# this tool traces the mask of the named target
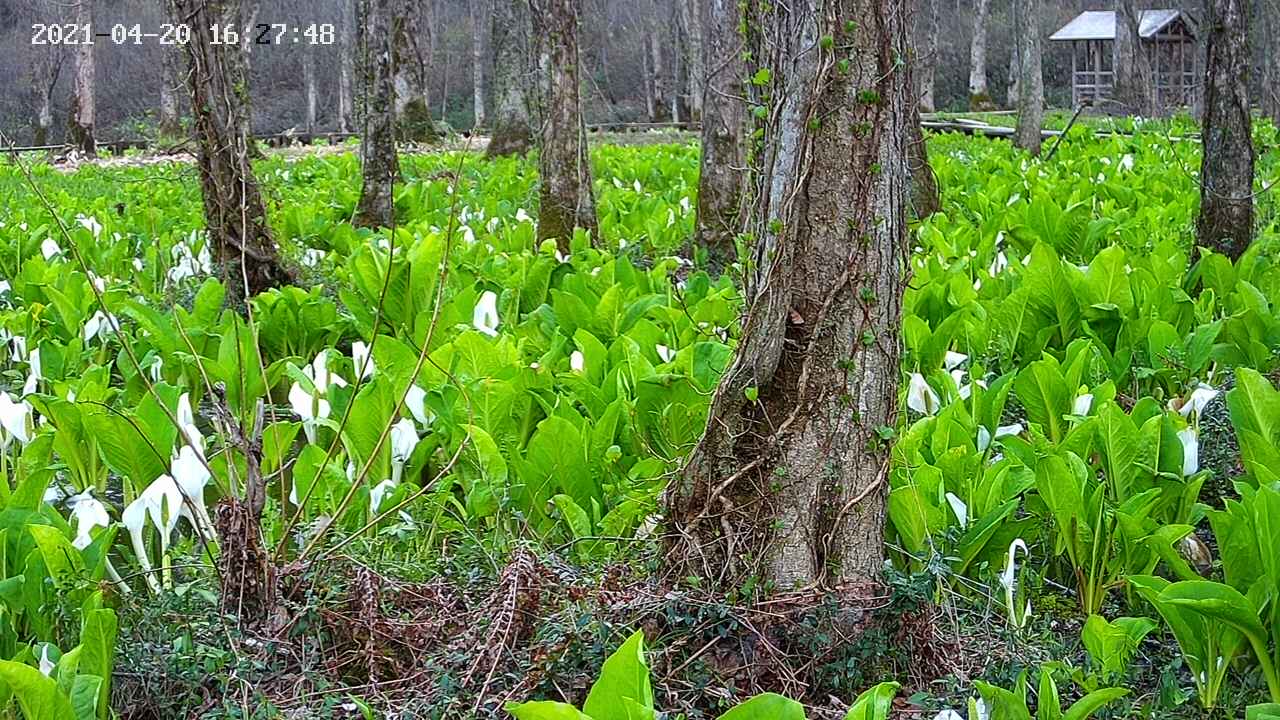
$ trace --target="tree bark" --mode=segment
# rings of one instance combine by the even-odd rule
[[[53,96],[63,63],[65,57],[61,47],[52,45],[30,47],[32,62],[30,74],[33,94],[36,98],[35,111],[32,118],[34,145],[41,146],[48,144],[53,126]]]
[[[1280,127],[1280,53],[1268,51],[1263,56],[1260,107],[1264,116],[1270,119],[1275,126]],[[1260,0],[1260,18],[1262,22],[1262,37],[1275,40],[1280,32],[1280,0]]]
[[[706,250],[713,270],[719,270],[736,260],[736,239],[743,228],[740,199],[744,190],[744,157],[742,141],[746,119],[746,105],[743,86],[744,65],[741,59],[743,46],[737,0],[705,0],[700,6],[699,21],[708,57],[716,58],[702,88],[702,106],[701,153],[695,243]]]
[[[87,157],[96,157],[95,121],[96,117],[95,94],[95,64],[93,43],[80,43],[75,50],[75,63],[74,86],[68,127],[72,144]],[[92,24],[93,4],[92,0],[77,0],[74,11],[75,23],[80,26]]]
[[[1039,20],[1041,10],[1039,0],[1013,0],[1015,15],[1015,47],[1017,52],[1018,90],[1017,101],[1018,119],[1014,139],[1015,145],[1027,151],[1034,156],[1038,156],[1041,150],[1043,115],[1045,105]]]
[[[939,26],[939,3],[932,0],[917,0],[917,10],[914,17],[918,50],[913,56],[913,73],[917,79],[920,112],[934,112],[936,108],[935,92]]]
[[[762,134],[751,165],[748,230],[755,239],[752,269],[744,289],[747,305],[739,347],[712,400],[705,434],[666,493],[665,563],[671,578],[700,577],[706,586],[740,589],[748,580],[759,588],[874,582],[883,570],[883,526],[889,451],[876,429],[894,426],[897,404],[902,293],[904,289],[908,153],[913,89],[906,65],[906,19],[901,0],[797,0],[785,4],[751,0],[749,24],[760,25],[759,47],[749,49],[756,68],[771,68],[770,82],[752,89],[753,100],[768,109],[757,128]]]
[[[161,138],[174,139],[182,135],[178,96],[180,89],[183,85],[180,50],[173,46],[161,47],[163,73],[161,78],[158,120],[158,133]]]
[[[353,56],[358,52],[353,36],[354,17],[353,16],[356,0],[344,0],[340,3],[339,20],[339,53],[338,122],[339,131],[345,133],[350,132],[353,126],[353,112],[354,100],[353,83],[354,65]]]
[[[653,98],[651,109],[650,122],[657,123],[664,122],[669,119],[668,110],[668,88],[660,35],[656,29],[650,29],[647,38],[647,46],[652,77]]]
[[[531,97],[538,93],[538,81],[533,59],[531,18],[528,0],[494,0],[490,44],[494,54],[493,73],[495,108],[491,138],[486,153],[487,157],[525,154],[533,145],[533,117]]]
[[[362,0],[364,10],[362,28],[362,96],[365,102],[362,114],[363,126],[361,145],[363,185],[355,219],[356,225],[366,227],[392,226],[394,222],[393,186],[399,170],[396,146],[395,82],[393,65],[397,41],[393,28],[397,20],[398,0]]]
[[[317,125],[318,97],[318,91],[316,73],[316,50],[314,44],[302,48],[303,80],[305,99],[305,108],[304,131],[308,138],[314,135]]]
[[[266,212],[251,165],[243,52],[238,44],[214,44],[210,27],[230,25],[239,27],[240,9],[238,0],[168,0],[173,22],[191,27],[191,41],[184,46],[195,136],[198,146],[198,158],[207,234],[221,265],[229,297],[236,303],[269,288],[290,283],[294,277],[280,262],[267,222]]]
[[[988,111],[996,109],[989,96],[986,65],[987,27],[990,0],[976,0],[974,8],[974,22],[970,50],[969,103],[971,111]]]
[[[1011,0],[1011,17],[1015,17],[1015,27],[1013,31],[1013,40],[1010,44],[1010,56],[1008,72],[1008,84],[1006,102],[1007,107],[1016,110],[1019,105],[1021,76],[1020,59],[1020,48],[1018,40],[1019,35],[1016,25],[1016,21],[1018,10],[1018,0]]]
[[[434,141],[438,136],[430,111],[427,82],[428,72],[432,59],[428,53],[424,53],[419,37],[427,23],[422,22],[420,3],[415,0],[394,3],[395,11],[391,21],[391,35],[393,39],[391,67],[393,75],[393,110],[397,125],[397,135],[401,140],[425,142]]]
[[[1121,111],[1148,117],[1156,114],[1151,68],[1139,37],[1140,13],[1133,0],[1115,0],[1114,7],[1116,22],[1116,37],[1113,47],[1114,88],[1111,99],[1119,104]]]
[[[687,54],[687,64],[689,120],[695,122],[701,120],[702,114],[703,90],[706,84],[707,75],[702,24],[699,17],[700,8],[705,8],[711,0],[679,0],[680,19],[686,41]]]
[[[474,128],[487,127],[488,123],[485,95],[485,65],[488,54],[486,46],[488,22],[484,22],[488,13],[487,3],[482,0],[471,0],[470,9],[472,60],[473,98]]]
[[[908,168],[911,182],[910,210],[913,217],[923,219],[941,210],[941,201],[937,178],[929,161],[926,140],[917,107],[912,113],[913,120],[910,125]]]
[[[568,252],[574,228],[587,229],[595,242],[599,239],[592,178],[580,92],[581,86],[578,41],[578,26],[581,0],[531,0],[535,33],[545,44],[548,55],[545,69],[549,74],[545,116],[542,120],[540,155],[540,209],[537,228],[538,240],[555,239],[562,252]]]
[[[1236,259],[1247,249],[1253,238],[1253,181],[1255,160],[1252,146],[1250,105],[1248,92],[1251,57],[1249,49],[1247,0],[1210,0],[1209,9],[1207,65],[1205,83],[1205,112],[1202,132],[1204,148],[1201,170],[1201,204],[1197,227],[1199,244]]]

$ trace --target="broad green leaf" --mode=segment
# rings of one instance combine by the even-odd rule
[[[70,700],[59,689],[55,681],[43,675],[35,668],[21,663],[0,659],[0,681],[8,685],[17,699],[25,720],[78,720]]]
[[[595,720],[570,705],[564,703],[551,701],[534,701],[519,704],[509,703],[505,706],[505,710],[518,720]]]
[[[649,670],[644,655],[644,631],[636,631],[604,663],[600,676],[593,685],[582,710],[594,720],[639,720],[626,712],[622,702],[625,697],[652,711],[654,699],[649,676]]]
[[[718,720],[805,720],[805,712],[801,704],[780,695],[772,693],[765,693],[756,696],[733,708],[720,716]]]
[[[844,720],[887,720],[892,709],[893,700],[896,695],[900,685],[896,682],[882,682],[859,695],[846,715]]]

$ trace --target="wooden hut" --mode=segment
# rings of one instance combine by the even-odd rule
[[[1197,23],[1188,13],[1170,9],[1139,10],[1139,50],[1146,58],[1150,67],[1158,107],[1165,108],[1190,105],[1194,103],[1197,84],[1194,76]],[[1082,13],[1052,35],[1050,41],[1070,43],[1072,52],[1072,105],[1093,104],[1110,96],[1114,86],[1113,49],[1116,35],[1116,19],[1114,11],[1088,11]]]

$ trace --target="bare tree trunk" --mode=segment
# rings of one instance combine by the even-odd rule
[[[303,79],[306,106],[304,125],[306,137],[311,138],[314,134],[317,126],[318,92],[316,73],[316,47],[309,44],[302,49]]]
[[[708,6],[708,0],[679,0],[679,8],[681,23],[687,43],[687,58],[688,98],[690,115],[689,120],[693,122],[700,121],[702,114],[703,90],[705,86],[707,73],[705,60],[703,30],[698,16],[699,8]]]
[[[524,155],[533,145],[533,126],[531,96],[537,94],[539,85],[533,60],[531,19],[528,0],[494,0],[491,43],[494,55],[493,74],[494,95],[496,104],[491,139],[486,152],[487,158],[511,154]]]
[[[1263,57],[1260,105],[1263,115],[1271,120],[1276,127],[1280,127],[1280,54],[1270,49]],[[1280,36],[1280,0],[1260,0],[1260,18],[1262,22],[1262,37],[1273,41]]]
[[[913,92],[907,66],[905,14],[901,0],[799,0],[777,4],[754,0],[746,5],[762,35],[750,54],[757,68],[772,68],[770,81],[751,92],[767,109],[760,121],[761,143],[752,167],[748,232],[756,239],[739,347],[712,400],[705,434],[667,490],[665,560],[670,578],[699,577],[708,586],[741,588],[744,581],[785,590],[798,586],[875,582],[883,569],[883,526],[890,449],[875,430],[894,426],[899,382],[900,327],[905,265],[908,142]]]
[[[653,106],[650,119],[651,122],[664,122],[670,117],[667,113],[668,93],[668,87],[661,42],[661,36],[656,28],[650,30],[647,37],[653,88]]]
[[[708,57],[716,58],[702,88],[702,109],[701,154],[695,243],[707,250],[713,270],[719,270],[736,260],[736,238],[743,229],[740,202],[744,189],[744,158],[742,141],[746,119],[746,104],[743,92],[742,38],[739,32],[740,16],[737,0],[706,0],[701,2],[699,22]]]
[[[252,78],[252,58],[255,47],[253,40],[254,33],[240,31],[241,63],[243,67],[243,74],[245,90],[243,94],[245,99],[243,111],[247,124],[248,131],[252,136],[253,124],[252,96],[250,89]],[[261,8],[261,0],[233,0],[239,7],[233,27],[239,29],[255,27]],[[249,142],[251,157],[261,157],[261,150],[251,138]]]
[[[1208,42],[1210,33],[1208,24],[1209,14],[1209,3],[1213,0],[1193,0],[1197,18],[1203,23],[1196,39],[1193,76],[1196,80],[1196,85],[1194,91],[1193,115],[1198,122],[1203,123],[1205,112],[1205,98],[1206,94],[1205,81],[1207,74],[1207,56]]]
[[[1253,238],[1253,198],[1254,156],[1251,135],[1251,120],[1248,90],[1251,59],[1249,48],[1247,0],[1210,0],[1205,98],[1205,113],[1202,132],[1204,147],[1201,171],[1201,205],[1197,228],[1199,244],[1236,259],[1247,249]]]
[[[1016,26],[1015,25],[1013,42],[1010,43],[1010,57],[1008,71],[1008,84],[1006,102],[1006,106],[1012,109],[1018,109],[1020,94],[1021,71],[1019,54],[1020,50]],[[1011,0],[1011,16],[1016,17],[1018,0]]]
[[[75,64],[74,87],[68,127],[72,144],[88,157],[96,157],[95,122],[96,117],[95,96],[95,65],[93,44],[81,43],[75,49]],[[82,26],[92,23],[93,0],[77,0],[75,7],[75,23]]]
[[[397,136],[404,140],[421,141],[431,141],[437,138],[436,128],[430,114],[427,81],[431,59],[419,41],[424,25],[421,14],[420,2],[411,0],[403,3],[397,2],[395,14],[391,21],[393,41],[391,65],[393,81],[393,110],[398,129]]]
[[[1112,97],[1124,111],[1144,116],[1153,116],[1156,112],[1150,64],[1139,37],[1140,13],[1133,0],[1115,0],[1116,38],[1113,44],[1113,66],[1115,82]]]
[[[345,133],[350,132],[353,126],[353,107],[354,103],[353,82],[354,65],[353,56],[357,53],[352,31],[354,24],[353,11],[357,0],[344,0],[340,3],[339,26],[339,54],[338,123],[339,131]]]
[[[567,252],[575,228],[588,229],[594,242],[599,240],[592,178],[580,91],[581,86],[578,41],[578,26],[581,0],[531,0],[535,32],[545,42],[548,55],[549,86],[542,123],[540,155],[540,210],[537,229],[539,241],[554,238],[562,251]]]
[[[937,178],[928,159],[927,145],[917,106],[912,112],[913,121],[909,125],[910,135],[908,143],[908,167],[911,183],[910,210],[913,217],[923,219],[941,210],[941,201]]]
[[[178,94],[183,84],[180,52],[176,46],[163,46],[160,50],[162,57],[162,76],[160,86],[160,95],[158,121],[158,133],[161,138],[171,139],[180,137],[182,133],[179,106]]]
[[[470,7],[472,59],[473,99],[474,127],[479,128],[488,126],[485,98],[485,65],[488,54],[486,46],[488,24],[485,20],[490,11],[485,0],[471,0]]]
[[[191,41],[183,47],[187,62],[186,74],[196,138],[207,234],[221,265],[230,298],[240,302],[267,289],[292,282],[292,275],[280,262],[267,222],[266,212],[250,162],[249,137],[243,55],[238,44],[215,44],[210,27],[231,24],[238,27],[239,0],[168,0],[174,24],[185,23],[191,28]]]
[[[918,6],[921,2],[924,7],[918,7],[915,19],[919,50],[913,57],[915,61],[913,73],[918,79],[919,108],[920,112],[934,112],[936,108],[935,95],[935,82],[938,48],[939,20],[938,2],[934,0],[918,0]]]
[[[1014,0],[1015,47],[1017,52],[1018,88],[1017,104],[1018,118],[1014,139],[1015,145],[1027,151],[1034,156],[1038,156],[1041,150],[1043,115],[1045,105],[1039,20],[1041,10],[1039,0]]]
[[[36,99],[35,111],[32,118],[34,144],[38,146],[48,145],[53,124],[53,95],[65,56],[60,46],[48,45],[44,46],[34,46],[29,50],[32,61],[30,74],[33,94]]]
[[[989,94],[986,68],[987,26],[990,0],[976,0],[974,8],[974,23],[970,49],[969,105],[971,111],[987,111],[995,109]]]
[[[393,28],[398,20],[399,0],[363,0],[361,87],[364,100],[361,145],[363,184],[355,221],[357,225],[366,227],[391,226],[394,222],[393,186],[399,170],[396,141],[395,89],[393,65],[397,42]]]

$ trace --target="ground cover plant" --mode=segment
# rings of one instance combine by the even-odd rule
[[[662,586],[653,578],[662,491],[702,435],[712,395],[740,336],[740,266],[718,274],[691,245],[698,169],[695,143],[592,148],[600,238],[578,233],[566,249],[536,239],[536,166],[531,159],[486,160],[468,150],[405,156],[394,228],[354,230],[359,162],[347,153],[259,160],[257,167],[283,254],[302,280],[233,305],[202,231],[196,171],[180,163],[58,172],[29,158],[0,165],[0,387],[3,565],[0,587],[0,698],[26,718],[282,716],[468,717],[511,712],[516,718],[711,717],[1029,717],[1242,717],[1267,717],[1280,702],[1278,482],[1280,290],[1271,196],[1260,195],[1260,239],[1237,261],[1191,245],[1199,146],[1152,122],[1128,138],[1076,128],[1052,160],[1032,160],[1004,142],[951,134],[929,139],[945,210],[914,226],[904,317],[900,421],[879,431],[892,445],[886,538],[891,551],[881,612],[752,603],[766,589],[747,586],[716,602],[684,578]],[[281,563],[284,613],[245,638],[226,621],[246,608],[225,603],[227,548],[217,542],[229,499],[245,499],[263,482],[263,551]]]

